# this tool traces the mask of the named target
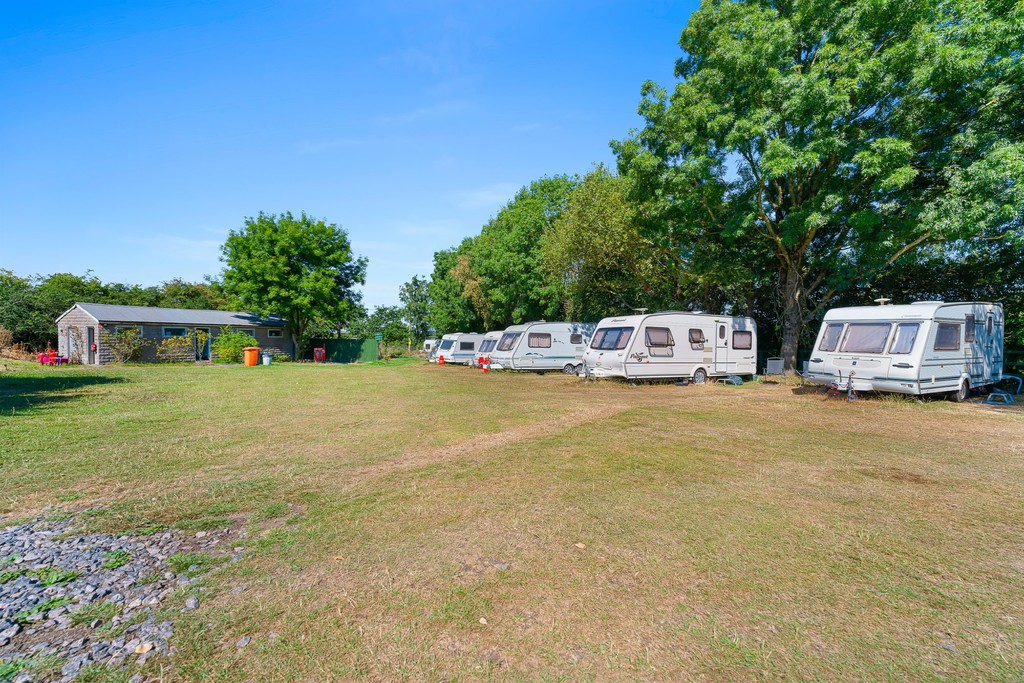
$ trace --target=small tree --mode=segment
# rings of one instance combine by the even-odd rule
[[[261,213],[255,218],[247,218],[242,229],[231,232],[222,248],[222,259],[227,266],[224,272],[224,290],[236,297],[243,306],[263,315],[278,314],[286,319],[294,341],[296,358],[300,354],[310,326],[318,320],[342,320],[351,313],[351,304],[358,299],[353,286],[365,283],[366,259],[354,255],[346,232],[338,226],[302,213],[297,219],[289,211],[278,215]]]

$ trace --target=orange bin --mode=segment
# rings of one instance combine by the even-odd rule
[[[260,347],[245,347],[243,350],[244,366],[251,367],[258,365]]]

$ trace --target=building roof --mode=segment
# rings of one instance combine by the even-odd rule
[[[247,312],[167,308],[88,303],[79,302],[74,305],[89,314],[99,322],[124,323],[196,325],[207,326],[252,326],[283,327],[286,323],[280,316],[263,317]]]

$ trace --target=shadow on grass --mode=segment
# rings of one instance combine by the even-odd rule
[[[121,377],[85,374],[69,374],[59,375],[55,374],[50,376],[43,375],[21,376],[0,376],[0,418],[27,414],[47,404],[71,402],[84,398],[80,393],[68,393],[87,386],[122,383],[128,381]]]

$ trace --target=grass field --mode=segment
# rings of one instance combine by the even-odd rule
[[[865,400],[850,404],[785,386],[689,387],[588,383],[562,375],[524,376],[418,364],[371,366],[36,368],[21,366],[0,375],[0,507],[8,520],[54,505],[71,511],[104,505],[88,519],[98,528],[137,531],[161,523],[195,529],[235,523],[251,530],[246,558],[206,575],[201,609],[175,615],[177,650],[169,680],[253,681],[400,680],[1021,680],[1024,669],[1024,415],[944,402]],[[233,646],[245,634],[254,640],[243,652]]]

